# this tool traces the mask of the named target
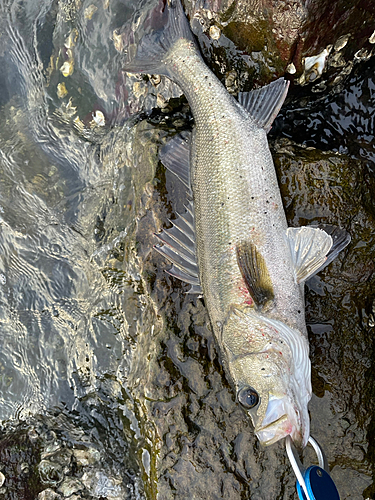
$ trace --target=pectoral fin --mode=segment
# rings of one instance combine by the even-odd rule
[[[271,302],[274,298],[273,288],[267,267],[264,258],[253,243],[249,241],[244,241],[239,244],[236,249],[237,253],[237,261],[243,278],[246,284],[248,290],[256,306],[260,308],[263,308]]]

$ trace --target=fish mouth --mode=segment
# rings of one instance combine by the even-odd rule
[[[290,416],[286,414],[284,414],[276,420],[256,430],[256,434],[259,440],[263,445],[268,446],[287,436],[287,435],[291,435],[293,441],[297,447],[301,446],[302,438],[301,434],[297,430],[291,421]]]
[[[309,425],[297,409],[291,403],[287,398],[277,398],[270,396],[268,405],[264,419],[255,426],[255,432],[259,440],[263,445],[268,446],[289,435],[292,439],[295,446],[301,450],[306,444],[309,434]]]

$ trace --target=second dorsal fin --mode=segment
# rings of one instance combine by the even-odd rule
[[[187,131],[186,131],[176,135],[162,147],[159,153],[159,159],[165,167],[177,176],[190,192],[190,159],[191,139],[192,133]]]

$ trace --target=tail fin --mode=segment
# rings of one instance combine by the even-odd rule
[[[171,6],[167,0],[159,0],[158,5],[154,8],[147,12],[146,16],[141,24],[140,29],[135,32],[129,30],[125,35],[125,42],[127,47],[128,61],[124,67],[125,71],[136,73],[160,74],[161,75],[170,76],[168,68],[164,61],[165,57],[176,42],[180,39],[186,39],[195,43],[194,37],[192,33],[187,19],[184,13],[180,0],[175,0]]]

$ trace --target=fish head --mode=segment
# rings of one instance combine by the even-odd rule
[[[286,363],[279,360],[280,352],[250,354],[234,363],[233,369],[238,375],[236,386],[237,392],[237,400],[249,415],[253,423],[257,437],[262,445],[270,445],[283,438],[290,435],[296,447],[301,450],[307,443],[309,436],[309,418],[307,406],[310,395],[304,397],[292,381],[289,372],[290,366]]]
[[[297,448],[301,450],[306,446],[309,436],[309,426],[308,403],[311,397],[311,367],[308,355],[308,343],[304,334],[279,321],[268,318],[251,311],[236,311],[223,327],[222,338],[228,354],[229,370],[236,388],[237,400],[249,415],[253,423],[257,437],[263,445],[269,445],[289,435]]]

